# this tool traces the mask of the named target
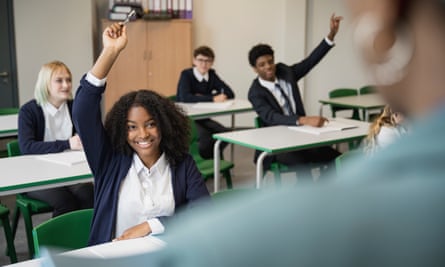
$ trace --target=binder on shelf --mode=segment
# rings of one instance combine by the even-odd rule
[[[179,0],[179,18],[180,18],[184,19],[186,14],[185,15],[186,11],[186,0]]]
[[[175,18],[179,18],[179,1],[181,0],[171,0],[172,2],[172,17]]]
[[[193,7],[193,1],[191,0],[186,0],[186,7],[185,18],[188,19],[192,19]]]

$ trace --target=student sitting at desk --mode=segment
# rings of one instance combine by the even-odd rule
[[[307,58],[302,61],[291,66],[286,65],[282,63],[275,64],[274,59],[274,51],[268,44],[258,44],[251,49],[248,56],[249,62],[258,76],[253,82],[248,93],[248,98],[260,118],[265,126],[280,125],[287,125],[291,126],[300,125],[308,125],[319,127],[323,125],[328,119],[318,116],[306,116],[302,100],[300,94],[297,82],[309,72],[328,52],[333,46],[334,37],[337,34],[342,17],[337,17],[333,14],[330,20],[330,33]],[[264,166],[266,170],[273,160],[291,166],[303,163],[316,162],[330,162],[340,154],[337,151],[329,147],[316,148],[293,152],[280,154],[273,157],[269,157],[264,160]],[[255,162],[259,154],[259,150],[255,155]]]
[[[177,102],[223,102],[229,99],[233,99],[235,95],[230,87],[219,78],[214,69],[211,69],[215,56],[213,50],[206,46],[202,46],[195,49],[193,54],[194,58],[193,61],[194,67],[182,71],[177,88]],[[197,127],[199,142],[199,152],[202,157],[208,159],[213,157],[213,149],[215,141],[212,137],[213,134],[228,131],[230,130],[214,120],[208,119],[200,119],[195,121]],[[227,143],[221,144],[221,152],[227,144]]]
[[[21,107],[19,112],[18,127],[18,138],[20,150],[22,154],[42,154],[62,152],[65,150],[82,150],[82,145],[79,136],[75,135],[76,131],[71,119],[72,103],[72,76],[70,71],[66,65],[59,61],[52,61],[42,66],[38,76],[34,92],[35,98]],[[81,184],[28,192],[27,195],[33,198],[44,201],[53,207],[53,217],[78,209],[93,208],[93,187],[91,183],[81,183]]]
[[[100,103],[105,87],[106,76],[120,53],[127,44],[126,26],[115,23],[105,29],[102,36],[104,48],[91,70],[82,79],[73,106],[73,119],[82,141],[89,165],[94,175],[95,195],[95,207],[89,242],[90,245],[116,240],[130,239],[151,234],[159,234],[164,232],[166,219],[182,208],[189,207],[209,197],[209,193],[192,157],[188,152],[189,129],[188,118],[169,100],[152,91],[142,90],[131,92],[121,97],[113,106],[107,115],[103,126]]]

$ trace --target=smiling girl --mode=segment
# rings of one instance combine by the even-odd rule
[[[82,79],[76,97],[73,108],[73,120],[79,131],[88,161],[95,178],[95,207],[89,243],[90,245],[115,240],[121,240],[145,236],[151,234],[160,234],[165,231],[166,221],[181,209],[192,206],[202,199],[207,199],[209,194],[203,179],[188,151],[189,137],[190,130],[187,117],[169,100],[152,91],[142,90],[131,92],[121,97],[107,114],[104,126],[101,122],[100,100],[105,88],[106,77],[114,62],[127,43],[126,27],[116,23],[105,29],[102,36],[104,49],[93,67]]]

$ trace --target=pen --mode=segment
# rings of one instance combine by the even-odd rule
[[[224,88],[221,88],[221,92],[219,93],[224,94]]]
[[[135,10],[134,9],[130,11],[127,16],[125,20],[121,22],[120,23],[121,27],[127,24],[130,20],[135,14]]]

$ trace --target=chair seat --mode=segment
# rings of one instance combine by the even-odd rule
[[[212,160],[202,160],[204,161],[197,162],[197,166],[200,172],[205,179],[213,177],[214,173],[214,161]],[[220,160],[220,172],[230,171],[229,170],[234,167],[234,164],[230,162],[224,160]]]

